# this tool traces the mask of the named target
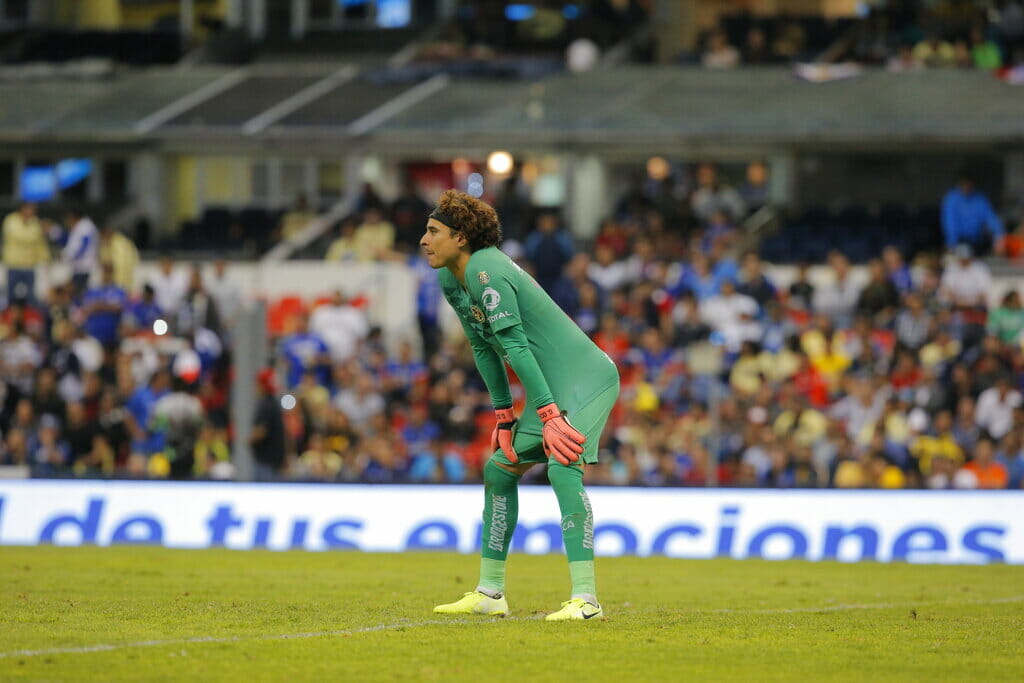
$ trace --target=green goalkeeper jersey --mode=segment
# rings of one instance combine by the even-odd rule
[[[615,365],[558,306],[533,278],[496,247],[489,247],[472,253],[465,272],[465,286],[446,268],[439,269],[439,279],[445,298],[457,314],[472,346],[477,366],[486,383],[495,407],[508,407],[512,404],[505,367],[506,362],[514,370],[526,389],[528,404],[535,409],[554,401],[571,414],[608,388],[617,385],[618,375]],[[541,431],[532,409],[523,415],[519,430]]]

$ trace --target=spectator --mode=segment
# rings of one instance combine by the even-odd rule
[[[927,68],[940,68],[951,67],[955,65],[956,55],[953,45],[943,39],[936,34],[932,34],[913,47],[913,59]]]
[[[538,282],[545,290],[550,292],[571,258],[574,250],[570,236],[561,226],[557,214],[547,211],[539,215],[536,222],[536,229],[527,238],[524,245],[524,254],[533,267],[535,276]]]
[[[1022,336],[1024,329],[1024,314],[1019,293],[1015,290],[1011,290],[1004,295],[1000,306],[990,312],[987,321],[987,332],[998,337],[1004,343],[1010,345],[1021,344],[1024,340]]]
[[[998,45],[992,41],[985,38],[984,31],[981,26],[976,26],[971,29],[970,41],[971,45],[970,52],[972,63],[975,68],[992,71],[998,69],[1002,66],[1002,57]]]
[[[740,194],[730,186],[720,184],[715,167],[711,164],[705,163],[699,166],[697,170],[698,189],[694,193],[691,199],[691,206],[696,216],[703,221],[709,221],[716,211],[722,211],[733,221],[740,221],[746,215],[746,206]]]
[[[374,416],[383,415],[386,407],[383,396],[379,393],[374,385],[374,380],[368,373],[360,372],[355,379],[354,386],[343,388],[334,398],[334,406],[345,414],[351,424],[358,429],[366,427]]]
[[[701,302],[700,309],[702,320],[721,335],[726,349],[732,353],[737,353],[744,341],[759,341],[762,335],[762,325],[757,321],[758,303],[751,297],[737,292],[732,280],[724,280],[720,295],[710,297]]]
[[[626,282],[628,275],[628,266],[624,261],[616,260],[615,252],[611,246],[598,244],[595,248],[595,259],[588,265],[587,273],[590,280],[597,284],[602,292],[607,293],[617,289]]]
[[[701,58],[701,62],[704,67],[714,69],[725,69],[738,67],[740,63],[740,52],[728,42],[728,38],[724,31],[716,30],[711,33],[708,38],[707,48]]]
[[[62,261],[70,269],[73,295],[77,301],[84,294],[91,276],[98,262],[99,235],[96,226],[90,218],[75,210],[68,210],[65,215],[65,223],[69,230],[68,239],[62,253]]]
[[[390,210],[390,219],[395,231],[395,244],[405,252],[415,252],[419,250],[419,242],[424,230],[427,219],[432,207],[417,193],[415,181],[408,175],[404,180],[401,193],[391,205]]]
[[[349,216],[342,219],[338,227],[338,236],[329,246],[325,259],[330,262],[353,261],[360,260],[362,255],[359,250],[355,238],[355,234],[358,222],[355,216]]]
[[[114,283],[112,266],[106,265],[102,267],[101,280],[98,286],[89,290],[84,297],[82,304],[82,312],[85,317],[84,327],[86,332],[101,343],[105,349],[112,350],[118,346],[120,339],[119,334],[122,316],[128,304],[128,298],[124,290]]]
[[[988,438],[983,438],[976,444],[972,459],[962,468],[973,475],[977,488],[986,489],[1006,489],[1009,484],[1009,474],[1006,468],[1002,463],[995,460],[995,446],[992,440]]]
[[[743,49],[742,62],[748,66],[758,66],[769,65],[776,61],[774,56],[771,52],[768,43],[767,37],[764,30],[757,26],[752,26],[747,32]]]
[[[770,196],[769,177],[767,165],[761,161],[755,161],[747,164],[744,181],[739,188],[739,193],[748,210],[754,212],[770,202]]]
[[[832,251],[829,255],[828,259],[834,278],[832,283],[815,291],[813,299],[813,307],[815,312],[827,315],[830,319],[834,320],[839,327],[846,327],[850,323],[862,290],[851,280],[849,272],[849,261],[846,256],[837,251]]]
[[[911,291],[904,296],[904,309],[899,312],[895,319],[894,329],[896,337],[900,344],[915,351],[921,348],[927,340],[932,325],[933,317],[925,310],[921,296],[915,292]]]
[[[233,327],[241,310],[243,302],[242,289],[237,281],[228,275],[226,263],[223,259],[218,259],[214,263],[212,276],[205,280],[205,289],[213,299],[218,312],[222,331],[230,331]]]
[[[49,261],[50,253],[41,224],[36,214],[36,204],[31,202],[23,202],[18,210],[7,215],[3,222],[3,264],[7,271],[7,302],[20,298],[32,302],[36,301],[35,282],[35,268]]]
[[[805,311],[811,311],[815,292],[813,284],[811,284],[808,278],[809,264],[802,262],[797,265],[797,272],[795,277],[789,288],[789,304]]]
[[[187,274],[176,269],[173,259],[165,253],[160,259],[157,272],[151,274],[148,281],[154,290],[156,303],[164,314],[172,318],[176,316],[189,287],[189,279]]]
[[[979,254],[986,254],[991,248],[997,255],[1002,253],[1002,240],[1004,229],[1002,222],[993,210],[986,196],[976,189],[974,179],[970,174],[962,173],[957,185],[943,197],[941,218],[946,247],[951,250],[959,244],[966,244]]]
[[[856,308],[857,313],[869,315],[876,318],[881,325],[886,325],[895,314],[895,310],[899,305],[899,294],[895,286],[888,277],[881,260],[873,259],[868,263],[869,281],[866,286],[862,289],[857,301]]]
[[[205,290],[201,269],[198,264],[193,264],[189,272],[188,285],[185,294],[177,311],[174,328],[177,334],[191,337],[198,334],[205,329],[220,337],[221,323],[219,310],[212,296]]]
[[[299,384],[302,376],[305,372],[313,372],[317,379],[317,383],[328,387],[330,378],[330,350],[323,338],[309,329],[309,317],[303,312],[294,318],[296,327],[294,333],[283,338],[280,343],[280,353],[287,366],[287,387],[292,388]]]
[[[135,272],[139,259],[138,252],[133,242],[123,234],[117,231],[112,226],[106,225],[101,232],[98,255],[101,264],[110,264],[114,270],[114,282],[128,293],[134,292],[135,282]]]
[[[153,288],[149,283],[143,286],[141,295],[138,299],[130,302],[124,311],[122,319],[125,331],[129,333],[150,331],[157,320],[163,319],[163,314],[156,302]],[[105,264],[104,269],[111,267]]]
[[[769,302],[776,300],[776,287],[763,272],[760,258],[756,252],[749,251],[743,254],[740,275],[740,283],[737,289],[740,293],[749,296],[755,300],[764,311]]]
[[[330,353],[330,357],[333,362],[345,362],[354,356],[360,342],[366,338],[370,330],[365,313],[351,304],[347,296],[340,290],[336,290],[330,302],[322,304],[315,309],[309,320],[310,333],[325,343]]]
[[[279,225],[281,239],[285,241],[290,241],[295,239],[307,226],[311,222],[316,219],[316,214],[310,209],[308,201],[304,194],[298,194],[292,206],[287,212],[282,215]]]
[[[998,440],[1003,438],[1014,426],[1014,420],[1015,410],[1022,406],[1022,397],[1020,392],[1013,389],[1011,379],[1003,373],[996,381],[996,385],[987,389],[980,394],[975,408],[974,419],[978,427],[984,430],[993,439]]]
[[[987,308],[987,299],[992,287],[991,273],[986,265],[974,260],[971,247],[966,244],[959,244],[954,251],[955,260],[949,263],[942,275],[939,296],[942,301],[957,308]]]
[[[254,464],[254,477],[256,481],[274,481],[282,476],[286,462],[286,435],[281,405],[278,399],[273,370],[269,368],[262,369],[257,378],[258,399],[250,439]]]
[[[173,391],[159,398],[153,406],[152,417],[154,430],[163,434],[165,441],[164,456],[169,463],[169,476],[174,479],[190,478],[195,464],[195,447],[204,417],[204,409],[198,398],[190,393],[187,382],[181,378],[174,378]]]
[[[887,245],[883,250],[882,255],[882,260],[887,278],[893,285],[900,295],[904,295],[913,288],[914,284],[909,267],[907,266],[899,249],[891,245]]]
[[[376,207],[370,207],[365,210],[362,223],[356,228],[354,235],[354,246],[360,260],[369,261],[378,261],[387,257],[393,252],[395,244],[395,228],[390,222],[386,220],[381,209]]]

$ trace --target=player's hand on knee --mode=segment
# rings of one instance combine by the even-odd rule
[[[585,436],[573,427],[556,404],[553,402],[538,409],[537,413],[543,424],[542,441],[545,454],[556,459],[560,463],[567,466],[578,461],[579,457],[584,451],[583,445],[586,440]]]
[[[492,433],[491,440],[491,452],[495,452],[500,448],[511,463],[518,463],[518,456],[513,447],[513,428],[517,420],[514,412],[512,408],[505,408],[501,409],[495,409],[496,425]]]

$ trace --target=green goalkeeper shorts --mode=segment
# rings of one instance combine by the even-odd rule
[[[617,383],[601,391],[575,411],[566,411],[566,417],[575,428],[586,436],[581,461],[590,464],[598,462],[598,451],[600,439],[605,425],[618,397],[620,387]],[[528,417],[517,423],[513,438],[513,447],[517,452],[520,463],[536,463],[547,462],[548,458],[544,453],[539,423],[532,411]],[[495,463],[507,465],[512,464],[503,452],[499,449],[490,457]]]

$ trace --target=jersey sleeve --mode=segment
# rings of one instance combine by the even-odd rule
[[[518,303],[518,283],[522,281],[514,277],[515,272],[510,263],[501,263],[493,259],[486,261],[470,262],[465,277],[467,288],[472,298],[482,309],[491,328],[495,333],[514,326],[521,325],[520,309]]]

